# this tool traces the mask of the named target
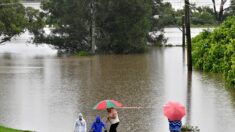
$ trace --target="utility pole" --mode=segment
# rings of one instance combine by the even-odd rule
[[[185,45],[185,16],[182,16],[182,46],[184,49]]]
[[[186,16],[185,23],[186,30],[187,44],[187,59],[188,67],[188,71],[192,71],[192,53],[191,38],[190,23],[190,12],[189,7],[190,5],[189,0],[185,0],[185,18]]]
[[[95,0],[92,0],[91,3],[91,28],[90,26],[91,30],[90,28],[91,32],[90,30],[91,34],[91,53],[94,54],[95,54],[95,30],[96,32],[95,25]]]

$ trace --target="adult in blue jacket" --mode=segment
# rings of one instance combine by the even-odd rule
[[[105,124],[103,123],[100,117],[101,116],[97,116],[95,121],[93,123],[91,127],[91,131],[94,132],[102,132],[102,128],[106,129],[105,130],[105,132],[107,132]]]

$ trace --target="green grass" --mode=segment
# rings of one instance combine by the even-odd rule
[[[20,130],[9,128],[2,126],[0,126],[0,132],[31,132],[33,131],[24,130]]]

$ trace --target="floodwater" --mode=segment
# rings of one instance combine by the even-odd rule
[[[99,55],[88,57],[58,57],[56,51],[46,45],[36,46],[25,42],[29,35],[25,34],[19,38],[0,46],[0,124],[14,128],[34,130],[40,132],[69,132],[73,131],[75,121],[79,112],[84,114],[89,128],[96,115],[101,115],[104,119],[107,111],[98,111],[92,110],[93,106],[98,102],[105,99],[114,99],[122,102],[125,106],[132,107],[144,107],[139,109],[118,109],[121,122],[118,130],[122,132],[168,132],[168,126],[167,120],[163,115],[162,108],[165,103],[170,100],[174,100],[179,101],[185,105],[187,109],[187,114],[182,123],[188,123],[199,127],[202,132],[219,132],[223,131],[230,132],[234,132],[235,128],[235,92],[226,88],[221,76],[217,74],[209,74],[196,71],[189,73],[187,72],[186,53],[181,47],[161,48],[152,48],[149,53],[132,55]]]

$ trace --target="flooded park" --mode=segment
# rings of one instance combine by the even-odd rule
[[[175,100],[184,104],[188,110],[182,124],[190,124],[194,126],[198,126],[202,132],[233,132],[235,123],[235,92],[226,87],[221,75],[215,74],[203,73],[199,71],[187,72],[186,55],[186,51],[181,47],[171,47],[151,48],[149,52],[144,54],[122,55],[98,55],[86,57],[80,57],[58,56],[56,50],[46,45],[35,45],[27,43],[29,36],[28,34],[24,34],[19,37],[5,44],[0,46],[0,107],[0,123],[13,128],[33,130],[40,132],[58,132],[73,131],[75,121],[78,117],[78,113],[83,113],[89,127],[94,120],[96,115],[100,115],[104,120],[106,115],[106,111],[97,111],[92,109],[95,104],[100,101],[106,99],[114,99],[122,102],[125,107],[140,107],[135,109],[118,109],[119,117],[121,121],[118,130],[124,132],[168,132],[168,121],[164,116],[162,110],[165,103],[170,100]],[[176,36],[171,31],[175,32],[177,29],[167,29],[169,41],[173,42]]]
[[[95,3],[85,1],[82,6],[75,1],[56,4],[57,0],[52,0],[43,5],[49,12],[47,18],[33,9],[40,9],[40,3],[23,3],[22,7],[34,7],[30,9],[21,10],[27,17],[27,23],[22,22],[26,28],[19,29],[13,24],[3,25],[0,18],[1,37],[0,50],[0,132],[5,128],[11,132],[11,128],[41,132],[73,132],[79,113],[83,114],[89,130],[97,115],[101,116],[102,120],[106,122],[107,110],[93,110],[94,106],[102,100],[111,99],[121,102],[124,107],[117,108],[120,121],[118,132],[169,132],[169,123],[163,112],[164,106],[168,101],[176,101],[182,103],[186,109],[186,115],[182,121],[183,125],[190,125],[198,127],[201,132],[234,132],[235,120],[235,90],[226,84],[222,73],[205,72],[194,69],[190,71],[187,66],[187,49],[182,46],[182,33],[179,27],[173,25],[167,26],[156,26],[156,32],[147,28],[150,24],[155,24],[162,16],[156,13],[149,18],[152,8],[160,10],[161,4],[153,2],[154,6],[147,6],[146,1],[130,2],[131,6],[115,1],[107,4],[118,6],[115,2],[123,5],[115,10],[108,12],[102,2],[98,4],[100,12],[102,19],[96,19],[95,13],[99,13],[95,8]],[[197,39],[203,48],[215,43],[208,40],[208,44],[204,45],[204,39],[215,37],[225,45],[230,42],[225,41],[229,35],[234,40],[233,29],[229,27],[235,19],[235,18],[222,25],[222,29],[208,37],[209,32],[204,34],[203,40]],[[164,35],[167,39],[167,43],[160,46],[149,46],[147,52],[139,54],[125,54],[128,53],[136,53],[138,48],[145,50],[148,35],[155,32],[157,37],[161,28],[164,29]],[[54,21],[54,27],[48,32],[47,36],[42,36],[37,40],[49,38],[47,42],[52,42],[49,34],[61,41],[55,41],[54,46],[46,44],[32,44],[33,33],[39,34],[44,29],[48,29],[49,25],[45,23],[34,23],[37,19],[47,22]],[[10,21],[18,23],[21,17],[15,17],[21,8],[20,3],[0,3],[2,12],[8,15]],[[95,46],[100,45],[107,48],[107,52],[84,56],[60,54],[57,49],[66,50],[75,53],[83,52],[90,53],[86,48],[95,53]],[[193,38],[205,29],[214,30],[213,26],[205,22],[200,28],[191,28],[191,34]],[[58,18],[67,11],[66,21],[70,24],[63,24]],[[12,36],[3,33],[10,31],[9,25],[18,32]],[[163,4],[170,12],[166,18],[170,20],[173,16],[169,2],[168,6]],[[190,17],[188,13],[188,20],[182,16],[182,25],[189,29],[186,24]],[[59,16],[50,16],[55,5]],[[234,56],[233,47],[226,46],[230,48],[228,58]],[[5,12],[15,8],[12,16]],[[82,10],[85,4],[91,9]],[[66,32],[61,31],[57,27],[65,28]],[[112,18],[106,22],[106,15]],[[67,33],[67,28],[71,30],[71,34]],[[104,54],[109,52],[122,54]],[[65,12],[60,13],[61,6]],[[179,9],[181,6],[182,2],[178,2]],[[212,50],[216,53],[222,53],[226,50],[219,52]],[[67,50],[66,44],[71,47]],[[224,34],[219,34],[225,29]],[[230,82],[234,81],[233,75]],[[132,11],[133,15],[127,15]],[[186,2],[185,7],[190,5]],[[91,14],[88,18],[86,13]],[[227,37],[222,40],[223,35]],[[215,21],[212,15],[211,20]],[[80,18],[75,14],[80,14]],[[2,19],[6,17],[2,14]],[[213,27],[209,29],[207,25]],[[218,51],[221,47],[216,47]],[[119,36],[121,39],[114,38]],[[205,17],[202,22],[208,18]],[[216,57],[210,57],[216,60]],[[138,45],[141,41],[142,45]]]

